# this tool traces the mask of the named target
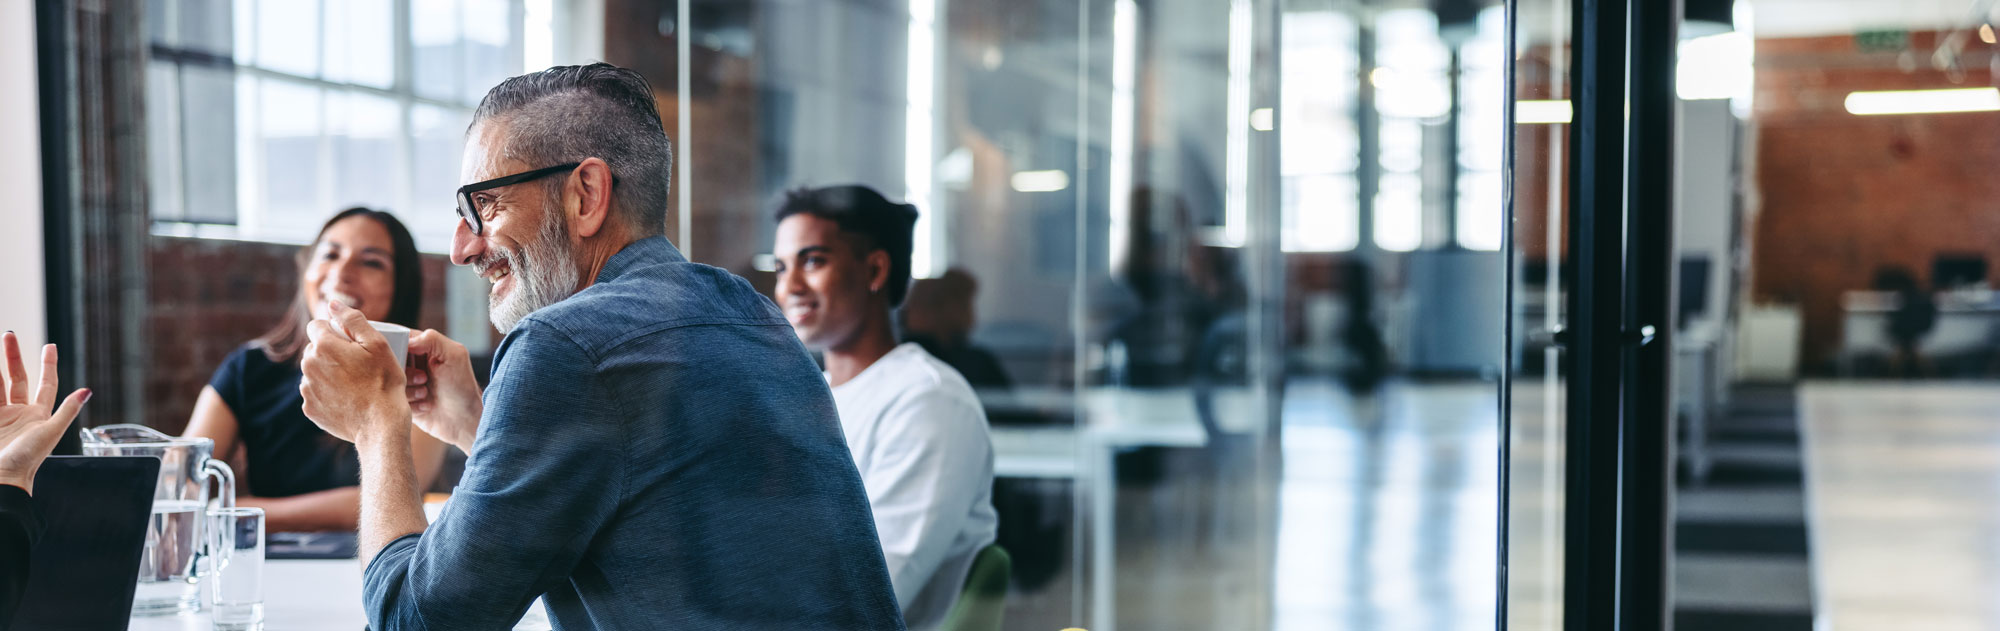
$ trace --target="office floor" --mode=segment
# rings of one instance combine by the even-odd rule
[[[1120,464],[1119,621],[1124,629],[1238,629],[1244,620],[1268,616],[1276,629],[1493,629],[1498,429],[1491,385],[1478,382],[1395,384],[1373,405],[1355,401],[1330,383],[1295,382],[1287,391],[1282,462],[1274,484],[1217,476],[1200,449],[1128,454]],[[2000,492],[2000,383],[1817,382],[1790,389],[1737,389],[1729,414],[1714,425],[1716,468],[1706,484],[1685,486],[1678,498],[1676,597],[1682,628],[1815,628],[1845,631],[1885,629],[2000,630]],[[1548,629],[1560,576],[1542,569],[1559,564],[1559,494],[1544,482],[1561,473],[1540,384],[1521,382],[1515,396],[1510,536],[1510,624],[1513,629]],[[1070,576],[1073,532],[1064,526],[1046,534],[1062,551],[1038,587],[1011,599],[1007,628],[1042,630],[1070,626],[1080,583]],[[1256,510],[1258,485],[1274,493],[1274,515]],[[1055,507],[1069,506],[1066,486],[1044,483]],[[1268,563],[1275,580],[1255,581],[1258,563]]]
[[[1943,631],[2000,629],[2000,526],[2000,383],[1821,382],[1804,385],[1800,396],[1808,501],[1822,629],[1833,631],[1916,629]]]
[[[1676,499],[1675,628],[1709,631],[1806,631],[1813,628],[1811,557],[1802,483],[1797,397],[1793,385],[1737,386],[1709,430],[1712,467],[1706,480],[1691,480],[1683,468]]]

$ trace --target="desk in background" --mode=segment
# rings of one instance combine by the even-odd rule
[[[2000,299],[1991,291],[1937,293],[1937,317],[1935,325],[1919,342],[1917,350],[1923,357],[1932,358],[1991,352],[1996,348],[1996,333],[2000,333]],[[1899,307],[1893,293],[1872,291],[1849,291],[1842,296],[1843,321],[1838,359],[1841,376],[1854,376],[1856,359],[1873,355],[1892,355],[1896,347],[1887,332],[1889,317]]]

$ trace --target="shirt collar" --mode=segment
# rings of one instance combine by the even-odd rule
[[[688,261],[664,236],[654,236],[635,241],[627,245],[608,260],[597,275],[595,283],[606,283],[642,265],[657,263],[679,263]]]

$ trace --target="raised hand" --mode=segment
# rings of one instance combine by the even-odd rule
[[[54,408],[58,387],[56,346],[52,344],[43,347],[39,385],[30,393],[29,380],[16,335],[10,331],[0,336],[4,346],[7,369],[4,376],[5,402],[0,408],[0,484],[17,486],[32,493],[34,477],[41,463],[52,451],[91,394],[89,389],[79,389],[64,400],[59,408]]]

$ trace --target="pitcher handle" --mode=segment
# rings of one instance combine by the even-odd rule
[[[235,532],[233,515],[219,515],[205,508],[200,514],[201,526],[198,530],[202,542],[196,548],[201,557],[197,562],[194,573],[198,578],[207,579],[221,572],[233,555],[235,548],[234,542]]]
[[[209,459],[205,464],[204,471],[207,478],[215,480],[221,487],[222,508],[234,508],[236,504],[236,496],[235,477],[232,469],[225,463],[217,459]],[[204,485],[208,484],[205,479]],[[204,505],[203,510],[207,510]]]

